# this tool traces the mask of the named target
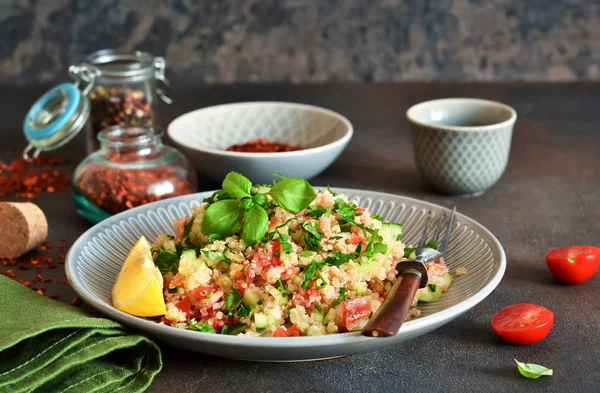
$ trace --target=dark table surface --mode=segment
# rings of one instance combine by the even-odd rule
[[[595,392],[600,391],[600,302],[597,295],[600,290],[600,275],[579,286],[563,285],[554,280],[546,267],[544,255],[552,247],[577,243],[600,245],[600,84],[400,84],[396,85],[307,85],[175,86],[177,104],[161,109],[163,125],[189,110],[220,103],[256,100],[281,100],[321,105],[346,115],[354,125],[356,134],[343,155],[313,183],[389,192],[418,198],[448,206],[456,205],[462,213],[475,219],[491,230],[504,246],[508,261],[506,273],[499,287],[478,306],[444,327],[406,343],[374,352],[328,361],[287,364],[241,362],[163,347],[164,368],[151,387],[149,392],[385,392],[400,391],[423,392]],[[500,182],[481,197],[461,198],[434,194],[420,179],[413,162],[410,131],[404,113],[413,104],[430,98],[468,96],[497,100],[513,106],[518,113],[509,165]],[[520,302],[538,303],[551,309],[556,315],[554,329],[544,341],[530,346],[516,346],[500,340],[490,328],[491,317],[504,306]],[[5,150],[19,151],[26,145],[20,126],[27,109],[48,86],[18,87],[3,86],[0,100],[0,159],[8,161]],[[64,235],[67,247],[90,226],[76,214],[69,193],[43,194],[37,201],[49,219],[49,241],[56,245]],[[515,358],[521,361],[538,363],[554,369],[555,376],[532,381],[519,376],[514,363]],[[57,282],[65,275],[61,267],[50,272],[57,275],[53,282],[43,284],[47,295],[59,295],[60,300],[70,302],[74,295],[68,286]],[[84,158],[81,141],[75,141],[57,152],[75,163]],[[17,278],[33,279],[36,272],[16,269]],[[216,189],[218,185],[201,178],[201,190]],[[47,252],[56,257],[59,253],[55,248]]]

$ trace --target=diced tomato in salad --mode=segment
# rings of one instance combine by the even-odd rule
[[[298,336],[302,335],[302,329],[296,325],[292,325],[291,327],[287,327],[281,326],[276,328],[273,334],[274,337],[283,337]]]
[[[369,315],[372,311],[369,299],[365,297],[357,297],[342,302],[337,306],[336,310],[340,320],[341,324],[349,330],[353,330],[357,325],[360,320]]]
[[[218,290],[218,287],[214,286],[199,286],[192,291],[192,293],[197,302],[201,302],[206,299],[213,293],[217,290]]]
[[[184,296],[181,300],[174,304],[176,308],[185,313],[186,319],[187,320],[189,320],[191,315],[191,300],[189,296]]]

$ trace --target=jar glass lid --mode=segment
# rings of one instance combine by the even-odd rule
[[[90,108],[88,99],[74,84],[64,83],[52,88],[39,98],[28,111],[23,123],[23,131],[29,143],[23,154],[26,159],[32,154],[34,158],[42,151],[53,150],[67,143],[82,129],[90,114]]]

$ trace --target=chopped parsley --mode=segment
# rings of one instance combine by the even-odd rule
[[[204,256],[210,259],[217,260],[221,260],[225,257],[224,256],[222,252],[213,251],[201,250],[202,254],[204,254]]]
[[[278,291],[285,295],[291,294],[292,292],[286,289],[281,280],[282,279],[278,279],[276,282]]]
[[[233,288],[232,288],[227,297],[224,308],[227,312],[228,310],[228,315],[231,316],[235,313],[240,306],[242,302],[242,297],[237,289]]]
[[[404,249],[404,253],[403,257],[406,258],[410,259],[412,254],[415,252],[416,248],[415,248],[408,247]]]
[[[195,319],[191,319],[187,326],[188,329],[198,330],[200,332],[216,334],[216,331],[208,322],[204,320],[200,323],[198,323]]]
[[[379,230],[374,230],[365,250],[364,256],[368,258],[373,258],[377,253],[385,254],[387,251],[387,246],[382,241],[382,237],[378,234]]]
[[[320,242],[323,236],[324,235],[320,234],[310,222],[306,222],[301,225],[304,230],[304,234],[303,238],[309,250],[316,251],[320,251],[322,247]]]
[[[372,218],[382,222],[384,221],[383,217],[377,214],[372,214],[371,216]]]
[[[193,224],[195,220],[195,216],[192,215],[189,222],[188,223],[185,227],[184,229],[183,238],[186,239],[189,237]]]
[[[321,314],[323,315],[323,313],[324,313],[322,308],[319,304],[315,303],[314,306],[317,311]]]
[[[435,284],[428,284],[428,288],[430,292],[436,292],[437,288],[437,285]]]
[[[254,307],[253,306],[241,304],[239,309],[237,313],[237,316],[241,318],[249,317],[254,309]]]
[[[324,262],[314,262],[304,267],[304,279],[302,285],[302,289],[306,289],[310,288],[311,284],[311,281],[315,280],[317,277],[318,269],[326,265],[325,264]]]
[[[331,213],[331,209],[327,209],[322,206],[309,205],[308,208],[309,210],[306,214],[307,216],[315,218],[318,218],[324,215],[328,217]]]
[[[152,251],[158,254],[154,263],[159,269],[164,276],[170,272],[176,272],[178,269],[179,254],[167,250],[163,247],[159,248]]]
[[[345,300],[346,300],[345,294],[346,290],[347,289],[342,287],[339,291],[339,295],[337,299],[333,301],[332,306],[333,307],[335,307]]]
[[[432,248],[433,249],[438,250],[439,246],[437,242],[435,241],[431,241],[427,243],[426,243],[424,247],[428,248]]]
[[[337,193],[332,190],[331,189],[329,185],[327,187],[327,192],[328,190],[330,194],[335,197],[336,196],[339,194]]]
[[[169,294],[177,293],[178,292],[178,288],[176,287],[171,287],[173,288],[169,288],[168,291]]]
[[[315,253],[314,252],[309,250],[305,250],[301,252],[301,255],[304,256],[311,256]]]

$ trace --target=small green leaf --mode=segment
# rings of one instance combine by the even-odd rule
[[[430,292],[436,292],[437,288],[437,285],[435,284],[428,284],[428,288]]]
[[[254,201],[250,198],[244,198],[240,203],[240,208],[244,209],[245,210],[249,210],[255,205]]]
[[[161,247],[160,249],[156,249],[152,250],[158,254],[154,262],[159,269],[164,276],[170,272],[175,272],[178,270],[179,260],[179,256],[177,253],[171,252]]]
[[[193,224],[195,220],[195,216],[191,216],[191,217],[188,223],[185,227],[184,229],[183,238],[186,239],[189,235],[193,226]]]
[[[305,209],[317,196],[313,188],[306,180],[295,178],[286,178],[277,183],[270,189],[269,194],[281,207],[290,212],[295,214]]]
[[[237,198],[250,197],[251,190],[252,188],[252,184],[250,180],[244,176],[236,172],[229,172],[223,181],[222,186],[223,190],[233,198]]]
[[[224,256],[222,252],[213,251],[201,250],[202,254],[206,257],[213,260],[220,260],[224,258]]]
[[[542,376],[553,376],[553,370],[540,365],[528,363],[522,363],[515,359],[514,359],[517,365],[519,371],[521,375],[527,378],[534,379],[540,378]]]
[[[288,295],[292,293],[291,291],[287,290],[279,278],[276,282],[278,291],[285,295]]]
[[[324,312],[323,311],[322,307],[317,303],[315,303],[314,306],[317,311],[318,311],[322,316]]]
[[[210,333],[214,334],[216,331],[208,322],[203,320],[200,324],[195,319],[191,319],[187,327],[189,329],[193,329],[197,330],[201,332]]]
[[[244,219],[244,224],[242,230],[241,237],[247,245],[252,246],[264,237],[267,231],[269,223],[269,219],[265,209],[256,205],[249,210],[248,210]]]
[[[263,206],[268,202],[268,198],[267,195],[263,194],[257,194],[252,197],[253,202],[258,205]]]
[[[221,237],[231,236],[240,230],[243,218],[244,210],[240,208],[238,200],[221,200],[209,206],[205,213],[201,226],[202,233],[208,235],[215,234]]]
[[[333,301],[332,306],[332,307],[336,307],[338,305],[343,301],[346,300],[345,294],[346,290],[347,289],[342,287],[339,291],[339,295],[337,299]]]
[[[423,246],[427,248],[431,248],[437,250],[438,250],[439,246],[437,242],[435,241],[430,241]]]

